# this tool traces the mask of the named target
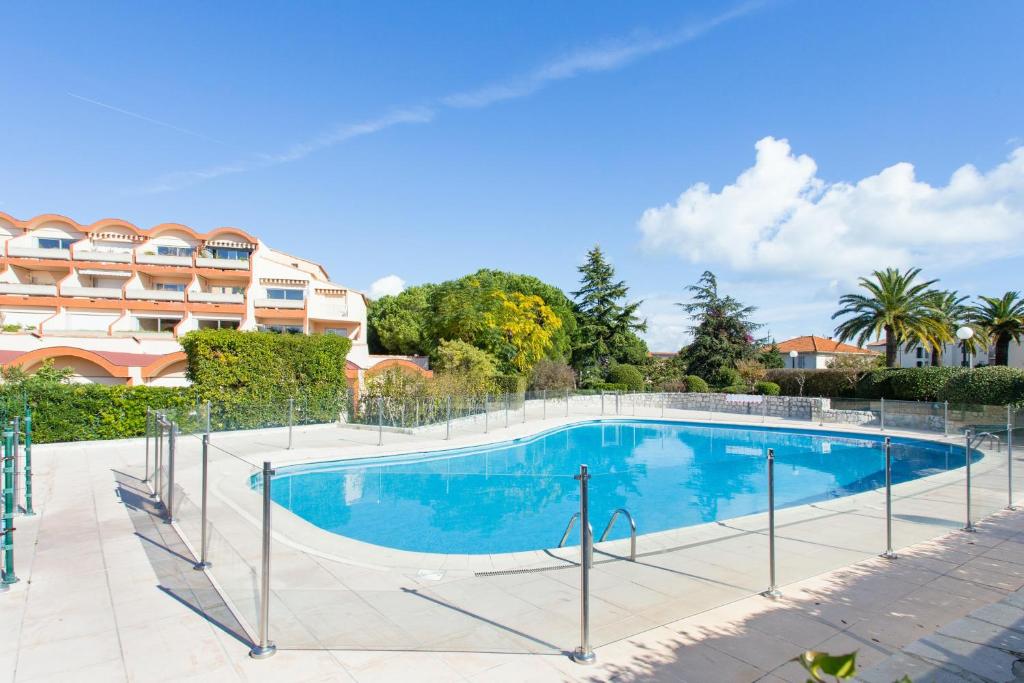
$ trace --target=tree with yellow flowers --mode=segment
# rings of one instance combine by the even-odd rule
[[[511,347],[513,353],[509,361],[520,373],[525,373],[545,357],[552,345],[553,335],[562,327],[562,321],[540,296],[499,290],[492,293],[494,306],[484,314],[484,322]]]

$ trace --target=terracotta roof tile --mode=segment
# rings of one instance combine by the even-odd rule
[[[777,347],[781,353],[786,354],[794,350],[800,353],[840,353],[863,354],[874,354],[875,352],[831,339],[808,335],[794,338],[777,343]]]

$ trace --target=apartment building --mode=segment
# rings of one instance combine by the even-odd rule
[[[323,333],[343,335],[354,342],[348,358],[350,379],[361,381],[363,371],[383,365],[401,364],[426,370],[424,360],[371,356],[367,351],[366,296],[332,281],[321,264],[272,249],[242,229],[223,227],[202,234],[180,224],[164,224],[144,230],[122,220],[106,219],[85,226],[63,216],[48,214],[22,221],[0,212],[0,365],[19,365],[29,371],[51,358],[57,366],[73,368],[75,381],[90,382],[169,385],[185,384],[185,358],[177,339],[193,329],[222,328],[293,333]]]
[[[995,365],[995,345],[989,345],[984,349],[977,351],[970,359],[960,343],[947,343],[942,345],[941,358],[933,357],[932,349],[915,344],[897,349],[897,367],[928,367],[937,364],[947,367],[966,366],[970,364],[976,366]],[[1024,344],[1011,341],[1009,348],[1008,366],[1019,369],[1024,368]],[[885,353],[885,339],[867,344],[869,348]],[[934,359],[939,363],[933,363]]]

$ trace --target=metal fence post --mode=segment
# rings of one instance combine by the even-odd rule
[[[150,439],[152,428],[151,429],[152,415],[151,410],[148,406],[146,409],[144,433],[145,437],[145,466],[143,483],[148,482],[149,478],[150,448]]]
[[[1013,406],[1007,405],[1007,457],[1008,479],[1008,501],[1006,509],[1011,511],[1017,509],[1014,505],[1013,490],[1013,475],[1012,470],[1013,466],[1012,462],[1013,454]]]
[[[569,402],[570,398],[568,389],[566,389],[565,392],[565,405],[566,403],[565,412],[565,417],[569,417]]]
[[[965,469],[966,487],[966,524],[962,531],[969,532],[977,531],[972,522],[971,513],[971,457],[972,435],[972,430],[968,429],[965,432],[965,455],[966,465]]]
[[[208,460],[209,434],[204,434],[202,438],[201,473],[201,537],[199,561],[194,566],[195,571],[208,569],[211,565],[207,558],[208,554]]]
[[[944,402],[944,408],[943,419],[944,417],[943,426],[943,432],[944,436],[948,436],[949,432],[948,430],[949,416],[949,404],[948,400]]]
[[[774,449],[770,448],[767,451],[768,498],[769,565],[770,587],[761,594],[766,597],[775,598],[781,597],[781,591],[777,588],[776,573],[775,548],[775,515],[774,492]]]
[[[378,446],[382,446],[383,442],[383,397],[378,397],[377,404],[378,402]]]
[[[618,415],[620,414],[620,396],[621,392],[616,390],[615,397],[615,414]]]
[[[667,397],[666,393],[662,392],[660,396],[661,400],[661,417],[664,418],[665,416],[665,409]]]
[[[175,473],[175,462],[176,440],[177,425],[172,421],[169,426],[168,441],[168,492],[166,504],[166,523],[173,523],[173,512]]]
[[[509,413],[510,395],[506,393],[505,395],[505,428],[509,428]]]
[[[581,464],[579,474],[574,477],[580,482],[580,519],[581,555],[580,559],[581,575],[581,623],[580,646],[573,652],[572,659],[579,664],[593,664],[596,660],[590,641],[590,627],[589,618],[590,598],[589,571],[591,563],[592,547],[593,542],[589,519],[589,509],[588,482],[590,477],[587,464]]]
[[[164,427],[162,414],[157,412],[154,417],[155,424],[156,428],[155,433],[156,441],[154,449],[154,474],[155,484],[153,497],[161,501],[161,493],[163,478],[163,441]]]
[[[767,411],[767,405],[769,398],[767,395],[763,396],[761,401],[762,405],[762,424],[766,423]]]
[[[13,465],[14,453],[13,444],[14,434],[8,426],[3,433],[3,541],[3,560],[2,583],[5,587],[18,581],[14,566],[14,528],[13,523],[15,508],[15,499],[13,487]]]
[[[270,585],[271,535],[271,482],[275,472],[272,468],[270,462],[263,462],[262,479],[263,488],[261,565],[260,582],[260,598],[258,632],[258,641],[249,652],[251,658],[262,659],[272,656],[276,651],[276,647],[269,639]]]
[[[523,395],[522,412],[522,423],[525,424],[527,420],[527,395],[525,391]]]
[[[208,437],[211,433],[211,410],[212,406],[210,401],[206,401],[206,419],[205,432]]]
[[[484,433],[487,434],[489,430],[489,394],[485,393],[484,404],[484,416],[485,420],[484,429]]]
[[[446,396],[446,439],[451,439],[451,396]]]
[[[892,478],[891,455],[891,439],[887,436],[884,443],[885,461],[885,494],[886,516],[886,548],[885,552],[881,554],[882,558],[893,560],[898,557],[893,548],[892,533],[892,498],[891,494]]]
[[[25,483],[25,515],[30,516],[34,515],[33,506],[32,481],[32,415],[31,408],[26,405],[26,412],[24,425],[25,437],[24,471]]]
[[[20,434],[21,430],[20,417],[16,415],[13,418],[13,485],[14,505],[12,511],[16,514],[18,511],[18,502],[20,486],[20,470],[19,466],[20,452]]]
[[[605,410],[605,399],[604,401],[605,394],[604,390],[601,390],[600,394],[601,398],[601,414],[603,417]]]
[[[545,388],[542,392],[542,400],[543,404],[542,413],[542,420],[546,420],[546,415],[547,395],[547,391]]]
[[[880,430],[883,431],[885,430],[885,401],[884,397],[880,399]]]
[[[294,409],[294,398],[288,398],[288,443],[287,448],[288,450],[292,449],[293,439]]]

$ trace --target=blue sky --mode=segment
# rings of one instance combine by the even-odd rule
[[[823,2],[771,0],[748,3],[303,3],[7,3],[0,11],[5,30],[0,118],[0,210],[21,218],[52,211],[85,222],[113,216],[144,226],[175,221],[203,230],[227,224],[247,229],[277,248],[322,261],[336,281],[361,289],[390,274],[410,284],[456,277],[483,266],[532,273],[570,291],[586,249],[599,242],[646,307],[652,348],[675,349],[685,340],[686,321],[672,305],[705,268],[717,272],[725,289],[762,308],[759,317],[775,337],[829,332],[836,299],[861,273],[889,265],[920,265],[946,285],[973,294],[1019,289],[1024,228],[1024,67],[1019,40],[1024,4],[1001,2]]]

